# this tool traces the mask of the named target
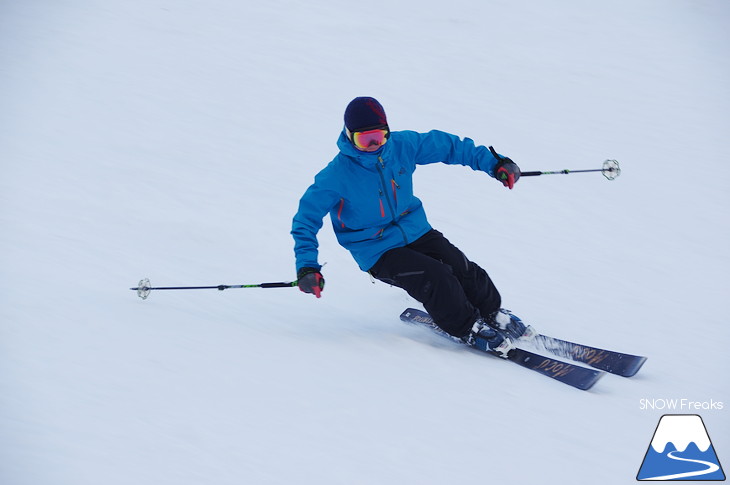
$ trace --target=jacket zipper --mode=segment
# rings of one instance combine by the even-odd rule
[[[391,179],[391,183],[394,201],[396,206],[396,208],[398,203],[397,198],[397,189],[400,189],[400,187],[395,180],[396,179]]]
[[[340,201],[339,208],[337,214],[338,219],[341,224],[341,227],[344,229],[346,227],[344,223],[341,218],[341,216],[344,206],[344,198],[341,198]]]
[[[392,219],[391,224],[397,227],[400,231],[403,237],[405,244],[409,244],[407,236],[403,228],[396,222],[395,223],[396,217],[395,210],[391,201],[388,197],[385,197],[387,202],[388,206]],[[381,188],[380,192],[381,196],[383,195],[384,190],[386,190],[387,185],[385,181],[385,177],[383,172],[384,166],[384,162],[381,156],[378,156],[378,160],[379,164],[376,167],[378,171],[381,181]],[[394,196],[395,199],[395,191],[397,186],[399,188],[394,179],[392,179],[392,184]],[[381,211],[384,210],[382,205],[382,196],[381,198]],[[380,213],[384,215],[384,212]]]

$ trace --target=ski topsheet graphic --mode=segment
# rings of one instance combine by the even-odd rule
[[[678,480],[709,481],[722,481],[726,478],[703,421],[699,415],[663,415],[660,420],[637,476],[637,480],[658,481]]]

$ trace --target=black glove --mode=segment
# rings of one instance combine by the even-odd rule
[[[521,174],[519,167],[510,158],[501,156],[490,145],[489,149],[498,162],[494,169],[495,178],[511,190],[519,179]]]
[[[299,289],[303,292],[313,294],[319,299],[324,288],[325,281],[319,270],[311,267],[304,267],[299,270],[297,274],[297,284]]]

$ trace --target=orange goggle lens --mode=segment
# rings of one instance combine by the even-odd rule
[[[375,151],[385,144],[387,140],[389,132],[387,129],[374,129],[372,130],[362,131],[356,132],[352,132],[351,137],[352,141],[356,148],[363,151]]]

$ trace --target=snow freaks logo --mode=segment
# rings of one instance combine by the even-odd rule
[[[665,415],[661,417],[636,478],[641,481],[695,480],[722,481],[726,478],[715,451],[703,421],[699,415]]]

